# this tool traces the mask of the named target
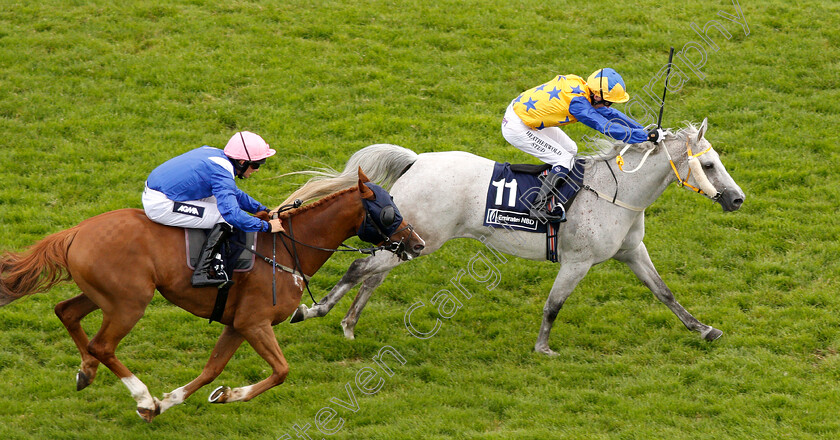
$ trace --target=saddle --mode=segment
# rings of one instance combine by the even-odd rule
[[[248,252],[244,252],[244,248],[238,245],[242,243],[249,249],[255,249],[257,232],[247,233],[236,230],[223,248],[223,255],[225,258],[225,265],[229,272],[232,268],[234,272],[246,272],[253,269],[255,258],[255,254]],[[185,228],[186,248],[186,263],[190,270],[194,270],[209,230],[201,229],[193,229]]]
[[[543,222],[530,216],[528,207],[532,206],[542,182],[539,176],[547,174],[552,166],[546,164],[513,164],[496,162],[488,188],[483,226],[525,231],[546,234],[547,248],[547,260],[557,262],[557,240],[559,225],[555,222]],[[568,211],[582,185],[584,162],[577,159],[567,178],[559,183],[556,190],[563,201],[563,207]],[[548,206],[550,210],[555,205],[557,197],[553,197]]]
[[[515,173],[520,173],[530,175],[539,175],[548,170],[551,169],[551,166],[547,164],[511,164],[510,167],[511,171]]]

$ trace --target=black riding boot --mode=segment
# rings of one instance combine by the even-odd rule
[[[220,253],[221,246],[228,238],[232,232],[231,226],[225,223],[218,223],[212,228],[202,249],[193,275],[191,281],[193,287],[197,287],[220,286],[227,283],[228,286],[232,285],[233,281],[228,279],[224,266],[224,261]],[[213,269],[215,276],[211,276],[211,269]]]
[[[562,222],[566,221],[565,210],[560,202],[549,212],[547,207],[549,199],[552,194],[557,194],[556,186],[558,182],[567,178],[569,171],[565,168],[561,166],[554,166],[542,180],[542,184],[536,197],[533,203],[529,208],[529,213],[531,217],[539,220],[545,220],[555,222]]]

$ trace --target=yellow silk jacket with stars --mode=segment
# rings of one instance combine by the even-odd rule
[[[522,120],[528,126],[535,129],[570,124],[578,121],[570,112],[569,107],[573,98],[580,97],[589,101],[590,92],[585,80],[577,75],[559,75],[546,83],[528,90],[524,92],[513,101],[513,110]]]

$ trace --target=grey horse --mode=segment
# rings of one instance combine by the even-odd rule
[[[568,221],[560,224],[558,244],[560,267],[544,307],[542,324],[535,346],[537,352],[554,355],[548,344],[549,335],[558,312],[574,289],[592,266],[612,258],[627,264],[635,274],[690,330],[698,332],[706,340],[713,341],[722,335],[721,331],[701,322],[679,304],[654,267],[644,243],[645,210],[674,182],[702,194],[720,204],[725,211],[738,211],[746,196],[725,169],[718,154],[705,138],[707,123],[705,119],[698,127],[691,123],[674,133],[669,132],[658,145],[648,142],[632,145],[605,142],[599,153],[585,157],[584,186],[567,214]],[[345,180],[353,177],[360,165],[372,179],[393,186],[390,190],[403,215],[427,242],[422,255],[430,254],[455,237],[479,239],[499,251],[532,260],[546,260],[545,235],[500,229],[488,235],[488,227],[483,226],[485,196],[495,161],[460,151],[417,154],[407,148],[378,143],[359,150],[349,160],[343,172],[306,171],[316,176],[287,199],[314,199],[346,185]],[[345,336],[353,340],[355,326],[366,303],[391,270],[402,262],[391,254],[382,253],[355,260],[341,279],[320,303],[310,308],[301,303],[291,322],[325,315],[352,287],[363,283],[342,324]],[[626,162],[635,166],[635,170],[613,171],[603,162],[620,158],[622,163],[626,152]]]

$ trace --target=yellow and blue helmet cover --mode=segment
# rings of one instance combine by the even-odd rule
[[[616,103],[621,103],[629,101],[630,97],[626,90],[626,85],[622,77],[612,68],[602,68],[592,73],[587,80],[587,84],[592,92],[598,92],[604,100]]]

